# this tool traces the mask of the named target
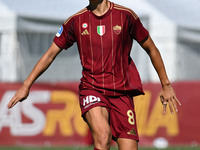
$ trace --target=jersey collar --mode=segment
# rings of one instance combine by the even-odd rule
[[[113,4],[114,5],[111,1],[110,3],[110,7],[106,13],[104,15],[100,16],[95,15],[93,12],[88,9],[88,6],[87,8],[88,10],[92,15],[93,16],[97,19],[102,19],[108,16],[111,12],[113,8]]]

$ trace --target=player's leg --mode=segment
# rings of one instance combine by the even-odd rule
[[[108,99],[100,93],[98,91],[92,90],[81,90],[79,93],[79,99],[82,116],[87,123],[90,128],[93,137],[95,149],[97,149],[106,150],[110,148],[111,140],[112,134],[111,136],[111,131],[109,123],[109,104],[110,106]]]
[[[138,150],[138,142],[134,140],[130,139],[122,138],[118,138],[117,141],[118,146],[119,150]]]
[[[105,150],[109,150],[110,148],[112,136],[111,130],[109,124],[109,115],[108,110],[104,107],[95,107],[91,109],[85,114],[86,123],[87,122],[91,131],[93,138],[94,142],[94,146],[96,149]]]
[[[111,106],[110,115],[110,124],[112,132],[112,134],[118,145],[119,149],[120,150],[137,150],[138,148],[138,143],[139,139],[137,129],[135,113],[133,101],[132,97],[128,96],[120,96],[119,98],[115,99],[110,99]]]

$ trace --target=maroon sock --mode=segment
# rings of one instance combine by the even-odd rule
[[[94,148],[94,150],[99,150],[101,149]]]

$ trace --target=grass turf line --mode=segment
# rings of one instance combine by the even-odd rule
[[[0,147],[0,150],[93,150],[93,147]],[[138,149],[141,150],[200,150],[200,147],[172,147],[164,149],[148,148],[147,148],[142,147]],[[117,150],[117,148],[116,147],[112,147],[111,150]]]

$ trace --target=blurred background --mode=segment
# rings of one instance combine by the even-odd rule
[[[89,0],[73,0],[75,1],[64,0],[0,0],[0,146],[75,146],[88,146],[92,145],[92,139],[87,127],[80,116],[77,92],[82,69],[76,44],[66,51],[61,52],[51,66],[36,82],[33,87],[29,97],[30,101],[22,103],[11,110],[7,110],[6,105],[9,100],[17,89],[19,88],[41,56],[44,54],[51,44],[55,35],[65,20],[72,15],[88,5]],[[141,146],[164,148],[171,146],[187,146],[198,147],[200,143],[200,119],[198,115],[200,111],[198,107],[200,103],[200,15],[200,0],[169,0],[165,1],[161,0],[110,0],[113,2],[129,7],[137,13],[143,24],[149,31],[153,39],[160,51],[166,67],[167,72],[179,99],[182,103],[179,113],[172,115],[168,114],[165,116],[162,115],[162,107],[159,102],[159,94],[160,90],[159,79],[146,53],[140,47],[135,41],[132,49],[131,56],[136,64],[144,84],[145,96],[140,96],[135,99],[138,122],[138,126],[141,137]]]

